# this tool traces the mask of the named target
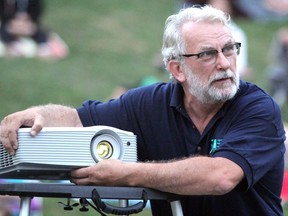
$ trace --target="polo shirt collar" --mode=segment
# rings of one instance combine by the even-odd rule
[[[177,83],[172,83],[173,86],[174,84],[174,86],[171,97],[170,103],[170,107],[173,107],[178,108],[182,106],[183,106],[183,98],[184,92],[182,87],[181,84]]]

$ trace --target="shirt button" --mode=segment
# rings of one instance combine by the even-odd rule
[[[200,147],[202,146],[198,146],[197,148],[197,152],[198,150],[200,152],[202,148]]]

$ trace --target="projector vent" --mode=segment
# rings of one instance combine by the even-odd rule
[[[8,167],[14,165],[13,161],[13,157],[9,154],[3,146],[4,145],[0,145],[0,168],[3,168]]]

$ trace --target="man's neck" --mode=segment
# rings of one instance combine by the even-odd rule
[[[185,97],[184,100],[184,105],[187,113],[197,129],[202,134],[208,124],[212,118],[213,118],[223,105],[224,103],[209,104],[201,102],[194,97]]]

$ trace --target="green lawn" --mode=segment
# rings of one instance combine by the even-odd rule
[[[108,98],[115,86],[121,84],[132,85],[145,75],[156,75],[163,80],[168,80],[167,74],[158,72],[153,63],[155,56],[159,54],[161,46],[163,27],[166,17],[176,10],[176,1],[160,0],[155,1],[149,0],[123,0],[119,1],[103,0],[94,1],[90,0],[83,1],[75,0],[45,0],[47,8],[43,20],[44,25],[56,32],[65,40],[70,49],[70,55],[62,61],[45,61],[34,59],[0,59],[1,74],[0,85],[0,98],[2,102],[0,112],[0,119],[10,113],[34,105],[50,103],[57,103],[78,106],[86,99],[97,99],[104,100]],[[285,23],[276,23],[264,24],[243,20],[235,20],[246,32],[249,45],[249,62],[253,72],[250,80],[267,90],[267,75],[265,70],[268,62],[268,53],[272,36],[278,28],[285,25]],[[57,215],[97,215],[91,209],[88,213],[79,213],[78,209],[71,212],[64,212],[58,203],[59,199],[48,199],[44,203],[44,216]],[[288,113],[283,112],[285,121],[288,119]],[[150,215],[142,213],[138,215]]]

